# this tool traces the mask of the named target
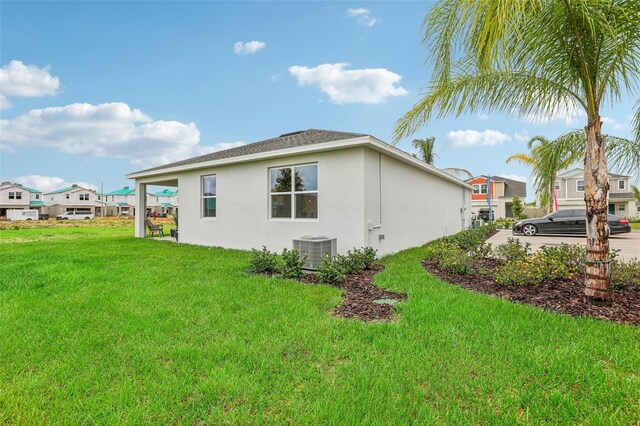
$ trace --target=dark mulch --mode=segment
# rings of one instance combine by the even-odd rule
[[[377,264],[372,269],[366,270],[356,275],[348,275],[341,283],[334,285],[344,290],[345,294],[342,304],[335,308],[332,314],[338,317],[347,318],[353,318],[365,321],[389,321],[394,319],[395,306],[391,305],[373,303],[374,300],[381,299],[390,299],[401,301],[408,299],[406,295],[388,291],[372,285],[373,276],[385,268],[381,265]],[[319,284],[317,277],[313,274],[305,274],[301,281],[307,283]]]
[[[584,277],[581,273],[571,280],[561,280],[544,282],[534,286],[501,286],[495,282],[493,272],[499,265],[498,261],[491,259],[480,259],[473,262],[474,273],[466,275],[451,274],[441,269],[434,260],[424,260],[423,264],[426,270],[443,280],[477,292],[488,294],[507,299],[519,303],[534,305],[549,310],[575,316],[588,316],[600,319],[606,319],[614,322],[640,325],[640,289],[614,289],[613,296],[613,302],[611,306],[595,306],[584,301]]]

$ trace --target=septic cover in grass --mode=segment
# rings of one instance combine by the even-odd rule
[[[397,301],[399,300],[384,298],[382,299],[377,299],[372,301],[372,303],[378,304],[393,305],[399,302]]]

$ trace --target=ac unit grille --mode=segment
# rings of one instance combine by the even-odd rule
[[[334,257],[337,252],[337,240],[338,239],[318,236],[305,236],[293,240],[293,248],[297,250],[302,255],[306,254],[307,258],[303,267],[306,269],[316,270],[320,264],[323,256],[327,253]]]

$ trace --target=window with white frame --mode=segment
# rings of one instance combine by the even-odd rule
[[[618,209],[620,212],[624,212],[626,209],[626,205],[624,204],[620,204],[618,205]]]
[[[70,199],[70,195],[68,192],[66,195],[65,193],[65,198],[68,199]]]
[[[274,219],[316,219],[318,216],[318,168],[317,164],[309,164],[275,168],[269,170],[270,182],[270,217]]]
[[[560,189],[560,181],[555,181],[554,184],[554,189],[557,191],[561,190]]]
[[[486,194],[487,192],[487,184],[475,184],[473,185],[474,189],[473,193],[476,194]]]
[[[620,190],[624,190],[625,188],[625,180],[618,180],[618,189]]]
[[[8,198],[11,199],[15,199],[15,192],[9,192],[8,194]]]
[[[82,201],[89,201],[89,195],[91,194],[79,194],[79,200]]]
[[[576,183],[576,190],[579,192],[584,192],[584,181],[582,180],[577,180]]]
[[[15,199],[18,200],[22,199],[22,192],[18,191],[15,194]]]
[[[202,217],[216,218],[217,200],[217,179],[216,175],[202,176],[202,192],[203,204]]]
[[[35,199],[38,200],[40,199],[40,194],[35,194]]]

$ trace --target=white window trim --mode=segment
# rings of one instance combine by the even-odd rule
[[[584,180],[576,180],[576,192],[584,192]],[[579,182],[583,182],[582,187],[583,185],[583,189],[581,191],[579,188],[578,182],[579,184]]]
[[[625,190],[626,188],[626,181],[624,180],[618,180],[618,190]],[[620,183],[622,183],[622,187],[620,187]]]
[[[200,176],[200,182],[201,186],[200,191],[200,198],[201,202],[200,211],[200,219],[207,221],[215,221],[217,218],[217,209],[218,211],[217,204],[217,173],[212,173],[214,174],[209,174]],[[212,196],[204,196],[204,178],[214,176],[216,177],[216,194]],[[204,200],[212,198],[216,199],[216,209],[215,216],[204,216]]]
[[[281,222],[287,222],[291,221],[300,222],[318,222],[320,217],[320,198],[319,194],[320,186],[320,169],[317,162],[312,162],[310,163],[304,163],[288,165],[275,166],[267,168],[267,180],[268,192],[267,190],[268,218],[270,221]],[[292,191],[286,192],[271,192],[271,170],[277,169],[288,168],[294,169],[292,175],[293,177],[297,167],[311,166],[314,165],[317,167],[317,190],[311,191],[294,191],[294,184],[292,181]],[[296,207],[295,194],[317,194],[318,203],[317,204],[317,218],[295,218]],[[272,210],[271,199],[272,195],[290,195],[292,199],[291,206],[291,217],[287,218],[276,218],[272,217]]]
[[[561,190],[561,185],[560,181],[556,180],[554,183],[554,190],[559,191]]]
[[[474,189],[473,193],[476,195],[480,195],[487,194],[488,192],[488,186],[485,182],[484,184],[473,184],[474,188]],[[483,185],[485,188],[484,193],[482,190]],[[477,193],[476,191],[476,186],[478,191]]]
[[[15,192],[12,191],[8,193],[8,199],[13,200],[17,199],[15,197]]]

